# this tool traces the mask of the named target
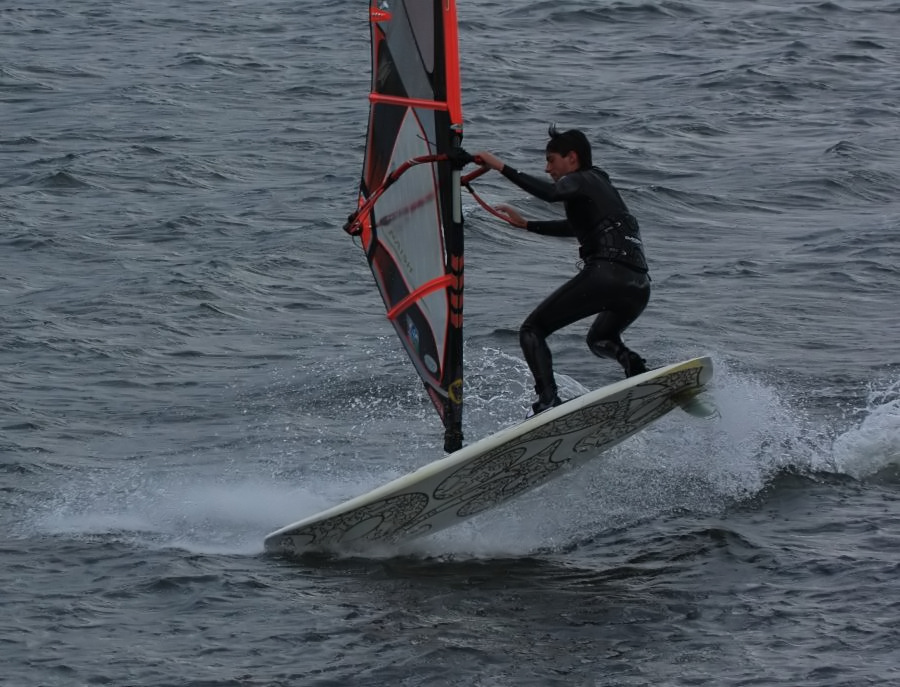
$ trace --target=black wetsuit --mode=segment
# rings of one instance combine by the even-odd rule
[[[588,346],[595,355],[617,359],[629,376],[645,370],[643,360],[623,343],[621,334],[644,310],[650,295],[650,281],[638,224],[605,172],[596,167],[567,174],[554,183],[519,172],[506,165],[502,174],[525,191],[548,202],[564,202],[566,216],[564,220],[527,222],[528,231],[554,236],[575,236],[578,240],[584,266],[579,273],[552,293],[527,317],[520,330],[520,341],[526,360],[535,379],[540,404],[551,403],[556,396],[551,353],[545,339],[559,329],[591,315],[597,316],[587,335]]]

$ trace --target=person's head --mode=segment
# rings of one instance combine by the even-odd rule
[[[587,138],[582,131],[575,129],[560,132],[555,125],[550,125],[548,133],[550,138],[546,146],[546,172],[555,180],[573,171],[589,169],[593,166],[591,147]]]

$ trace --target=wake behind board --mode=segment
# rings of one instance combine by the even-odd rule
[[[309,552],[358,552],[379,545],[400,543],[449,527],[540,485],[571,468],[584,463],[651,424],[675,408],[691,402],[712,376],[711,359],[702,357],[653,370],[594,391],[503,430],[361,496],[273,532],[265,538],[266,552],[294,555]]]

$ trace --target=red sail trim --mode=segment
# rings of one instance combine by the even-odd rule
[[[364,251],[368,254],[372,246],[374,238],[371,219],[368,212],[357,215],[357,228],[355,232],[349,232],[351,235],[360,236]],[[360,207],[365,205],[361,198]]]
[[[452,287],[448,292],[450,305],[450,324],[458,329],[462,329],[463,319],[463,288],[464,284],[463,271],[463,256],[451,255],[448,263],[452,271],[450,276],[453,278]]]
[[[445,47],[444,57],[445,61],[445,74],[447,90],[447,94],[451,123],[456,126],[461,127],[463,122],[461,99],[461,85],[458,40],[458,26],[455,0],[445,0],[443,20]]]
[[[431,293],[444,289],[455,280],[451,275],[446,275],[430,281],[416,289],[401,300],[387,312],[387,317],[390,321],[395,319],[412,304],[420,300]]]
[[[391,96],[378,93],[370,93],[369,98],[370,102],[374,103],[396,105],[406,107],[413,107],[441,111],[451,111],[451,106],[446,102],[425,99],[409,98],[398,96]]]

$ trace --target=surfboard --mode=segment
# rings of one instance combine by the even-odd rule
[[[704,417],[712,406],[697,396],[714,374],[709,357],[699,357],[638,375],[588,393],[496,433],[365,494],[269,534],[265,539],[266,552],[297,556],[306,552],[361,553],[374,547],[394,545],[444,529],[497,506],[598,456],[680,406],[690,413],[702,407]]]

